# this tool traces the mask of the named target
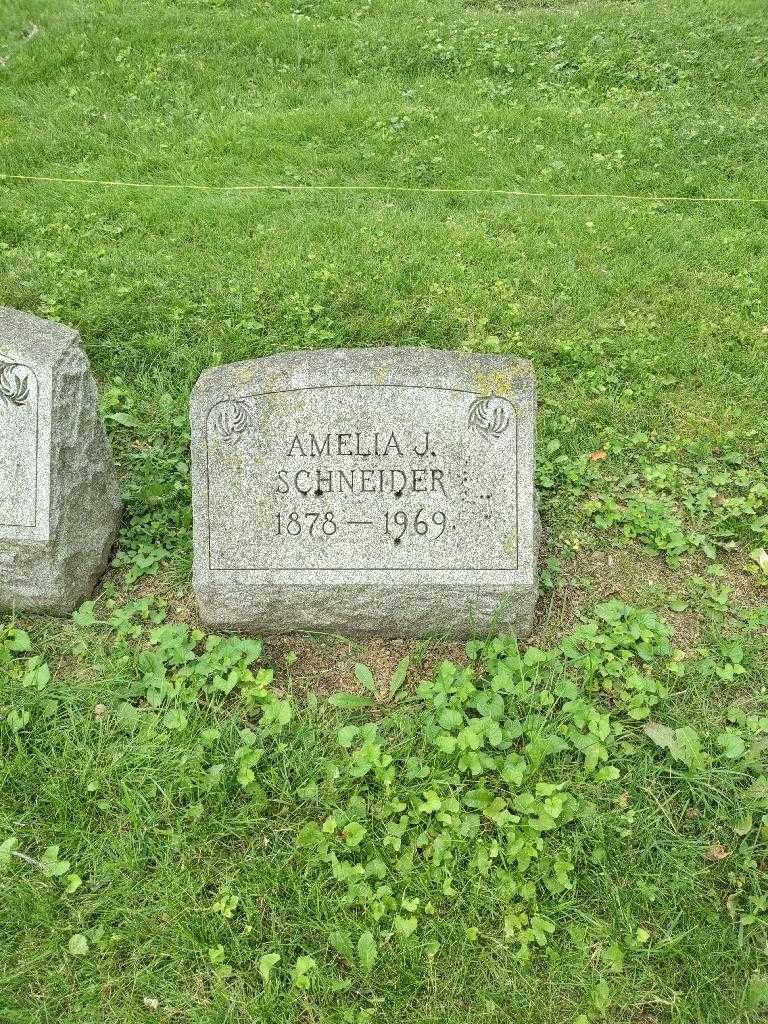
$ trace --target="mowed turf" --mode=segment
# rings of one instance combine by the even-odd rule
[[[73,621],[27,620],[0,626],[1,1019],[16,1021],[518,1022],[758,1021],[768,998],[764,737],[768,560],[767,365],[768,203],[691,203],[666,197],[766,199],[768,12],[760,0],[599,3],[447,2],[4,2],[0,14],[0,302],[78,326],[98,379],[126,500],[125,528],[101,599]],[[513,353],[533,359],[540,385],[539,481],[547,530],[541,619],[528,657],[440,642],[414,647],[304,637],[257,648],[222,646],[191,631],[187,398],[198,373],[209,365],[291,349],[385,344]],[[165,188],[161,185],[376,186],[366,189],[237,192]],[[147,189],[11,179],[14,174],[151,183]],[[463,666],[471,654],[476,692],[454,685],[443,655]],[[405,655],[409,674],[390,698],[390,676]],[[355,662],[372,664],[375,692],[369,693]],[[548,193],[528,197],[450,188]]]

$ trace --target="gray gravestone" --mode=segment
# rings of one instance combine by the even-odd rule
[[[76,330],[8,308],[0,307],[0,608],[37,610],[66,615],[90,593],[104,570],[119,522],[120,504],[110,449],[99,416],[97,390]]]
[[[212,369],[202,375],[193,392],[191,408],[195,584],[202,620],[213,627],[244,631],[289,632],[297,629],[391,636],[482,633],[490,629],[530,632],[537,591],[538,518],[534,496],[535,382],[530,362],[507,357],[467,355],[415,347],[283,354]]]

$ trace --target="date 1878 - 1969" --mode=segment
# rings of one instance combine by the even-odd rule
[[[277,536],[297,537],[303,535],[312,538],[329,538],[335,535],[340,528],[376,527],[376,519],[364,520],[337,520],[333,512],[306,511],[302,513],[292,511],[287,513],[281,512],[275,514]],[[422,507],[411,513],[401,509],[394,512],[386,511],[378,519],[385,535],[391,537],[397,545],[409,534],[436,540],[444,533],[447,523],[446,513],[442,511],[430,512]]]

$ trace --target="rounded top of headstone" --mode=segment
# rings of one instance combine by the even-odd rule
[[[3,305],[0,309],[0,358],[24,360],[28,359],[37,364],[53,363],[65,352],[73,347],[80,347],[79,333],[73,328]]]
[[[535,376],[531,361],[509,355],[489,355],[411,346],[386,346],[377,348],[330,349],[281,353],[207,369],[200,377],[192,392],[195,400],[216,393],[243,394],[254,388],[261,392],[283,388],[288,378],[294,386],[319,386],[323,385],[417,383],[422,380],[434,385],[464,387],[481,395],[514,396],[518,399],[535,399]]]

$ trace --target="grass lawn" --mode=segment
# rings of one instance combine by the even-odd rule
[[[70,620],[0,620],[0,1020],[17,1024],[151,1021],[385,1024],[563,1024],[760,1021],[768,1010],[768,700],[767,203],[715,204],[647,199],[517,198],[496,194],[378,191],[211,192],[0,180],[0,302],[78,326],[98,378],[127,506],[119,547],[101,593]],[[383,185],[659,196],[768,198],[768,8],[762,0],[262,0],[5,0],[0,8],[0,173],[183,184]],[[187,399],[205,366],[289,349],[383,344],[513,353],[533,359],[540,381],[539,483],[546,534],[537,635],[520,648],[509,638],[411,644],[315,636],[257,639],[208,637],[197,627],[191,590]]]

